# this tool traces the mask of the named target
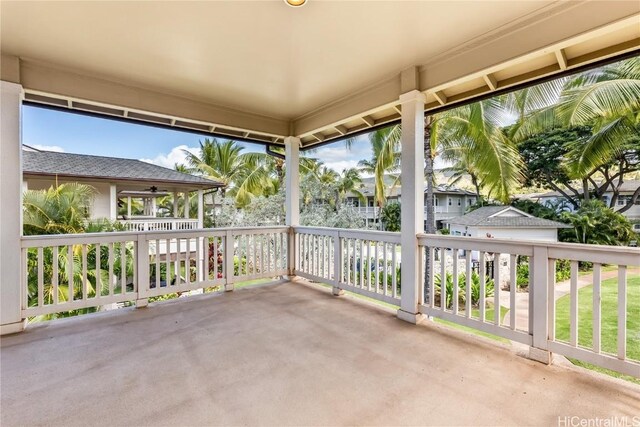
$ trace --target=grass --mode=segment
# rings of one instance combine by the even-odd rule
[[[603,352],[617,354],[617,337],[618,323],[617,319],[618,307],[617,301],[618,291],[617,278],[604,280],[601,285],[601,348]],[[638,313],[640,309],[640,277],[628,277],[627,284],[627,358],[638,361],[640,357],[640,317]],[[578,345],[587,348],[591,348],[593,343],[592,324],[592,308],[593,286],[588,286],[578,290]],[[569,342],[570,336],[570,295],[565,295],[556,301],[556,339]],[[627,376],[583,362],[572,360],[574,364],[605,373],[619,378],[623,378],[640,384],[640,379]]]

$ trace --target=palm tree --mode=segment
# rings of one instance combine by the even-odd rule
[[[518,141],[536,134],[558,127],[564,126],[568,127],[586,125],[591,127],[592,135],[571,145],[567,161],[568,170],[573,177],[582,180],[586,187],[587,178],[599,167],[606,164],[618,156],[624,148],[623,142],[638,134],[640,122],[640,57],[636,57],[582,73],[570,79],[561,81],[562,85],[558,95],[547,93],[547,106],[541,105],[529,111],[519,111],[521,127],[512,136]],[[588,198],[587,190],[584,198]]]
[[[45,190],[26,190],[23,196],[23,222],[25,235],[44,234],[59,234],[80,233],[84,231],[89,217],[88,207],[96,192],[94,187],[78,183],[64,183]]]
[[[368,134],[369,140],[373,154],[371,160],[362,160],[358,164],[362,172],[373,174],[375,187],[375,199],[376,203],[379,207],[383,207],[386,201],[386,192],[385,175],[399,171],[400,167],[400,152],[399,152],[401,133],[401,129],[399,125],[395,125],[390,127],[377,130]]]
[[[200,143],[199,156],[184,149],[188,165],[201,174],[216,181],[221,182],[225,185],[220,191],[221,197],[225,197],[227,193],[235,197],[236,204],[240,207],[247,205],[253,196],[261,195],[271,184],[268,178],[269,173],[265,166],[268,156],[264,153],[257,153],[253,152],[243,153],[244,148],[235,142],[230,140],[221,143],[214,139],[207,139]]]
[[[337,179],[335,184],[336,194],[335,202],[336,208],[340,205],[348,193],[354,194],[362,201],[366,201],[365,196],[359,191],[362,186],[362,179],[357,168],[344,169],[341,175]]]

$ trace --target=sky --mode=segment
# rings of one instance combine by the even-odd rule
[[[178,131],[100,118],[30,106],[23,106],[23,143],[41,150],[137,159],[173,169],[175,163],[183,163],[186,156],[183,150],[197,152],[199,145],[204,136]],[[359,160],[371,158],[371,150],[366,138],[362,136],[348,151],[340,141],[317,149],[306,155],[319,159],[326,165],[339,172],[346,168],[355,167]],[[264,146],[256,144],[240,143],[248,151],[257,151],[264,152]]]

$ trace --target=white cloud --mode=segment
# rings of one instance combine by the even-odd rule
[[[141,161],[172,169],[176,163],[180,164],[184,163],[187,156],[184,150],[185,150],[198,155],[199,147],[189,147],[186,145],[180,145],[173,148],[170,152],[166,154],[162,153],[158,154],[155,158],[144,158],[140,159]]]
[[[62,147],[54,145],[48,145],[34,144],[29,146],[33,148],[42,151],[61,152],[65,152],[65,151]]]
[[[307,156],[316,158],[322,162],[328,167],[333,169],[338,172],[342,172],[344,169],[356,167],[360,160],[371,158],[371,150],[368,141],[358,139],[350,148],[346,148],[342,142],[326,146],[324,146],[310,152]]]

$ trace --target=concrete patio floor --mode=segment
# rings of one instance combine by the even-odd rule
[[[640,415],[640,388],[631,384],[561,366],[545,366],[515,355],[509,348],[431,323],[415,326],[397,320],[392,312],[349,297],[335,298],[326,290],[300,283],[287,283],[241,289],[231,293],[196,296],[139,309],[126,309],[78,318],[60,320],[29,328],[25,333],[1,338],[1,423],[3,427],[22,425],[469,425],[558,425],[558,417],[577,416],[585,418]]]

